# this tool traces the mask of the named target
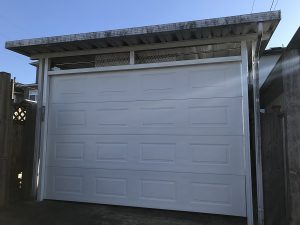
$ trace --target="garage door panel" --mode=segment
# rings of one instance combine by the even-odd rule
[[[123,94],[127,95],[130,89],[130,74],[126,73],[128,74],[114,74],[113,76],[110,74],[101,76],[97,76],[97,77],[93,79],[96,81],[97,87],[95,88],[96,92],[97,90],[98,96],[104,95],[112,95],[116,94],[118,95]]]
[[[95,143],[96,147],[96,161],[101,162],[107,162],[111,163],[116,162],[116,163],[121,162],[126,162],[130,161],[128,156],[129,152],[129,143],[127,142],[110,142],[112,143],[104,142],[97,142]]]
[[[119,101],[136,101],[166,99],[212,98],[217,97],[242,97],[240,69],[240,62],[234,62],[232,63],[207,65],[189,66],[170,68],[129,71],[104,72],[100,74],[78,74],[70,76],[60,76],[51,81],[51,87],[55,87],[55,92],[51,91],[51,102],[57,103]]]
[[[65,194],[72,194],[81,195],[83,194],[83,190],[84,176],[82,175],[58,175],[53,177],[53,182],[52,187],[53,185],[53,189],[56,193]]]
[[[149,94],[149,95],[153,94],[157,94],[169,92],[173,92],[178,88],[178,84],[176,79],[174,79],[176,75],[179,72],[172,70],[168,71],[170,72],[161,72],[158,77],[158,75],[155,71],[151,73],[143,72],[143,74],[139,75],[139,79],[140,89],[141,92],[144,92],[145,95]],[[181,78],[176,78],[179,79]]]
[[[55,91],[50,90],[50,102],[70,102],[85,101],[86,97],[90,95],[91,94],[90,90],[86,88],[90,83],[91,80],[87,77],[83,76],[62,76],[54,79],[50,79],[50,88],[53,89],[55,88]]]
[[[189,188],[187,189],[191,194],[187,195],[188,202],[194,207],[200,207],[202,208],[207,207],[212,209],[219,206],[220,207],[229,208],[234,206],[238,206],[240,208],[231,208],[231,210],[235,211],[235,215],[246,216],[246,207],[244,203],[245,201],[245,181],[243,176],[221,176],[219,175],[215,177],[209,174],[205,174],[202,176],[197,176],[197,174],[192,174],[189,178]]]
[[[49,136],[48,149],[48,166],[93,168],[114,169],[142,170],[184,172],[195,172],[223,174],[244,174],[243,151],[243,143],[242,136],[196,136],[192,137],[186,136],[173,136],[141,135],[92,135],[88,137],[85,135],[62,135],[58,136]]]
[[[52,104],[50,107],[50,120],[56,123],[49,123],[49,132],[57,134],[154,134],[188,134],[192,135],[196,134],[211,135],[239,135],[243,133],[242,114],[242,98],[219,98],[217,99],[170,100],[152,101],[118,102],[98,103],[91,104],[89,103],[65,104]]]
[[[51,157],[56,160],[66,160],[73,161],[84,160],[84,154],[86,154],[86,141],[82,140],[82,141],[75,140],[73,140],[68,141],[63,141],[55,142],[54,145],[54,150],[51,149],[51,153],[55,154]]]
[[[59,129],[74,127],[78,128],[87,126],[87,110],[85,109],[68,109],[64,108],[57,111],[56,114],[55,123],[54,123],[56,128]]]
[[[99,170],[91,169],[87,170],[78,168],[77,169],[59,168],[48,168],[47,193],[46,198],[60,200],[69,200],[94,202],[106,204],[107,203],[112,204],[156,208],[213,213],[227,214],[241,216],[245,216],[245,207],[243,206],[244,194],[244,176],[195,174],[187,173],[182,174],[166,172],[139,171],[121,170]]]
[[[243,100],[241,83],[241,62],[232,62],[218,64],[198,65],[138,70],[62,75],[50,77],[50,90],[48,116],[47,150],[45,198],[51,199],[167,209],[232,215],[245,216],[245,168],[243,120]]]

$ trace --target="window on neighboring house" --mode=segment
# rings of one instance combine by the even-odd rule
[[[37,94],[38,94],[37,90],[29,90],[29,100],[36,101],[37,101]]]

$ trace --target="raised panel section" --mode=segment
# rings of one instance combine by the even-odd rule
[[[70,176],[64,175],[66,176],[55,176],[54,179],[54,188],[55,192],[68,193],[81,193],[82,191],[82,177],[74,176]]]
[[[127,195],[127,181],[126,179],[106,178],[97,177],[96,180],[96,194],[108,197],[126,197]]]
[[[188,86],[191,93],[195,93],[196,97],[233,97],[242,96],[241,80],[240,69],[240,63],[228,63],[226,64],[219,64],[198,66],[188,69],[187,72]]]
[[[175,161],[176,149],[175,150],[176,144],[174,143],[142,143],[141,146],[141,161],[145,163],[171,163]]]
[[[84,143],[78,142],[56,142],[55,145],[55,158],[59,160],[82,160],[85,147]]]
[[[141,198],[149,200],[154,200],[159,202],[164,201],[176,201],[176,182],[171,181],[159,180],[142,180],[141,183]]]
[[[142,75],[140,79],[141,79],[141,83],[142,91],[147,93],[156,92],[169,91],[173,89],[174,89],[175,84],[175,80],[173,78],[174,73],[160,73],[162,74],[152,73],[154,74],[150,74]]]
[[[100,161],[125,161],[127,160],[128,148],[128,144],[126,143],[97,143],[97,160]]]
[[[113,75],[115,76],[109,75],[102,75],[97,78],[96,83],[98,84],[97,86],[97,90],[99,95],[116,94],[123,94],[128,91],[128,76],[126,75]]]
[[[78,75],[70,77],[68,76],[56,77],[55,79],[51,79],[51,87],[55,87],[55,92],[51,91],[50,96],[53,102],[75,102],[81,99],[87,94],[86,91],[86,85],[88,85],[88,79]]]
[[[49,119],[57,123],[49,123],[49,132],[57,134],[156,134],[179,135],[243,135],[242,98],[218,98],[216,99],[201,99],[179,100],[146,101],[126,102],[109,102],[99,103],[53,104],[50,108]]]
[[[245,182],[245,177],[243,176],[222,175],[202,174],[200,177],[196,174],[192,174],[190,178],[188,185],[188,190],[190,194],[187,198],[188,202],[192,207],[201,208],[205,208],[211,210],[218,208],[226,209],[237,215],[244,216],[246,215]]]
[[[163,106],[149,106],[147,107],[142,107],[141,110],[141,126],[146,127],[153,127],[157,126],[162,127],[166,127],[175,126],[177,121],[176,120],[177,116],[175,107],[169,106],[171,107]]]
[[[114,169],[110,170],[80,168],[58,168],[50,167],[48,170],[46,199],[78,201],[107,204],[114,204],[119,205],[143,207],[200,212],[242,216],[246,216],[245,199],[245,176],[207,174],[195,173],[180,173],[159,171],[123,170]],[[57,189],[51,188],[52,181],[55,176],[63,179],[59,180],[61,186]],[[77,187],[82,179],[82,190]]]
[[[56,121],[56,127],[59,128],[70,126],[81,126],[86,124],[86,115],[85,111],[81,110],[60,110],[57,112]]]
[[[125,126],[129,126],[130,119],[128,118],[132,115],[129,114],[129,109],[124,107],[115,108],[117,107],[113,108],[105,108],[97,109],[96,117],[95,119],[98,123],[99,126],[108,126],[117,127],[121,126],[121,127]]]
[[[228,124],[228,114],[227,109],[228,108],[219,106],[213,107],[208,107],[194,106],[196,107],[191,107],[189,108],[189,112],[190,124],[194,126],[205,126],[212,125],[210,126],[217,125],[224,125]]]
[[[61,79],[59,83],[58,81],[56,84],[58,89],[60,90],[60,94],[63,95],[74,95],[83,94],[85,89],[84,85],[83,85],[86,80],[85,78],[77,78],[71,77],[73,78],[69,78]]]
[[[242,98],[229,98],[231,99],[223,98],[216,98],[214,99],[205,99],[192,100],[188,101],[187,112],[187,125],[188,127],[197,129],[198,132],[202,134],[202,131],[207,134],[218,135],[224,134],[239,135],[243,135],[243,125]]]
[[[206,164],[226,164],[230,163],[229,160],[229,150],[230,148],[229,144],[190,144],[190,146],[192,153],[193,163]]]
[[[227,79],[226,72],[228,71],[213,69],[210,70],[206,69],[208,70],[196,71],[190,71],[189,74],[189,84],[191,88],[213,87],[220,86],[225,86],[226,84],[226,77]]]
[[[220,64],[198,65],[158,69],[139,70],[83,74],[54,76],[50,78],[51,84],[50,96],[53,102],[57,103],[76,102],[85,102],[130,101],[157,100],[166,100],[203,98],[232,97],[241,97],[242,95],[240,62],[231,62],[233,63]]]
[[[192,183],[192,202],[194,203],[198,203],[219,204],[224,204],[231,205],[232,203],[232,191],[230,186],[228,185],[220,184]]]
[[[245,175],[243,147],[243,136],[187,136],[165,135],[50,135],[48,141],[48,150],[47,165],[55,167],[75,167],[92,168],[113,169],[136,170],[165,171],[196,173],[200,171],[203,173],[228,174]],[[70,159],[61,156],[59,159],[55,156],[55,147],[56,143],[84,143],[84,160]],[[73,148],[62,145],[61,149],[71,150]],[[76,152],[72,158],[78,157],[79,152]],[[79,146],[72,147],[79,150]],[[67,152],[68,156],[71,157],[71,153]]]

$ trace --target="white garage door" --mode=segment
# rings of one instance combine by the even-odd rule
[[[52,76],[50,80],[49,115],[46,173],[47,172],[45,198],[51,199],[122,205],[244,216],[246,216],[245,181],[241,75],[240,62],[140,70]]]

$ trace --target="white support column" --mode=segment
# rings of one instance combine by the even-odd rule
[[[244,117],[243,119],[244,127],[243,125],[244,131],[244,149],[245,161],[246,183],[246,196],[247,220],[247,224],[249,225],[253,225],[254,223],[253,214],[253,210],[252,187],[251,166],[250,143],[250,139],[249,116],[249,109],[248,86],[248,79],[249,75],[248,66],[248,52],[247,45],[246,41],[242,41],[241,44],[242,67],[242,77],[243,99],[243,113]]]
[[[261,136],[260,113],[260,104],[259,81],[259,70],[258,66],[259,62],[258,47],[257,49],[258,44],[257,41],[253,41],[252,44],[252,70],[253,92],[253,99],[254,121],[254,129],[255,151],[256,171],[257,193],[258,218],[258,225],[263,225],[264,223],[264,214],[263,193],[263,180],[262,176],[261,141]]]
[[[130,65],[136,64],[135,63],[135,52],[134,51],[130,51]]]
[[[44,59],[39,59],[38,74],[38,93],[37,106],[36,119],[35,134],[34,155],[33,175],[32,184],[32,188],[33,186],[32,192],[35,197],[38,197],[39,193],[39,189],[40,185],[39,186],[40,180],[39,182],[40,173],[39,175],[40,155],[40,142],[41,122],[41,117],[43,88],[43,73]]]
[[[39,94],[41,94],[41,96],[39,96],[40,106],[39,111],[40,109],[40,115],[38,123],[40,123],[40,131],[39,152],[40,152],[39,157],[39,179],[38,192],[37,199],[40,201],[44,199],[45,179],[46,162],[45,161],[46,157],[47,137],[47,127],[48,105],[47,106],[49,90],[48,85],[48,78],[49,62],[48,58],[44,58],[46,59],[40,60],[43,62],[42,71],[40,74],[42,77],[41,85],[39,85],[39,89],[41,86],[41,90],[39,90]]]

